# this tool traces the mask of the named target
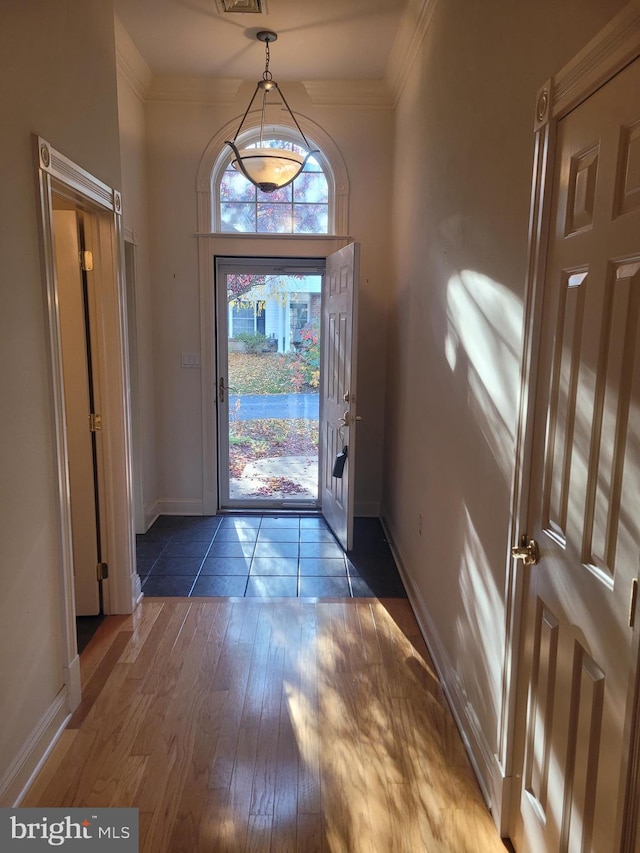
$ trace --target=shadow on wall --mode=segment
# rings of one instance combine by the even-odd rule
[[[447,287],[447,310],[448,330],[445,342],[445,355],[451,370],[455,373],[461,349],[466,357],[469,410],[474,416],[508,487],[511,483],[519,386],[520,347],[522,324],[522,303],[510,290],[481,273],[465,270],[450,278]]]

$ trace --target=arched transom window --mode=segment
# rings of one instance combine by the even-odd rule
[[[218,231],[241,233],[316,234],[333,233],[332,207],[333,197],[332,183],[328,178],[328,165],[321,151],[309,158],[302,173],[290,184],[272,193],[264,193],[258,189],[231,165],[232,151],[218,162],[218,168],[214,170],[215,218]],[[308,151],[280,134],[262,141],[261,147],[285,147],[306,156]],[[258,142],[245,141],[243,147],[258,147]]]

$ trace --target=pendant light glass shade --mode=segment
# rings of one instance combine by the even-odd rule
[[[242,174],[254,185],[264,193],[271,193],[289,184],[300,174],[310,156],[318,152],[309,150],[311,148],[277,83],[273,80],[269,68],[269,44],[277,39],[277,35],[270,31],[257,32],[256,38],[265,43],[266,61],[262,79],[258,83],[233,140],[225,143],[232,149],[234,156],[232,160],[233,167]],[[304,156],[292,150],[263,146],[263,135],[265,123],[265,111],[269,94],[278,90],[282,103],[288,112],[302,139],[301,146],[309,152]],[[263,95],[260,122],[260,141],[257,147],[238,149],[236,142],[257,95],[260,90]]]
[[[281,188],[292,182],[299,175],[311,154],[305,157],[297,152],[284,149],[270,148],[255,148],[239,149],[233,144],[229,142],[235,154],[231,165],[264,193],[269,193]]]

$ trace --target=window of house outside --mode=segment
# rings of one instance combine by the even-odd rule
[[[327,234],[329,227],[329,193],[328,182],[321,165],[314,157],[309,158],[302,173],[289,185],[272,193],[263,193],[231,166],[231,155],[228,164],[222,173],[219,185],[219,206],[220,228],[221,232],[312,234]],[[303,147],[282,139],[269,139],[262,143],[263,147],[284,147],[306,156],[308,152]],[[252,143],[248,148],[257,147],[259,143]]]

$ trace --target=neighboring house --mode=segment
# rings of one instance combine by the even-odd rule
[[[269,284],[252,288],[239,297],[229,299],[229,336],[231,340],[239,334],[263,334],[271,343],[271,349],[285,354],[301,343],[300,330],[308,324],[316,324],[319,328],[321,307],[321,278],[307,276],[303,284],[300,279],[291,279],[281,278]]]

